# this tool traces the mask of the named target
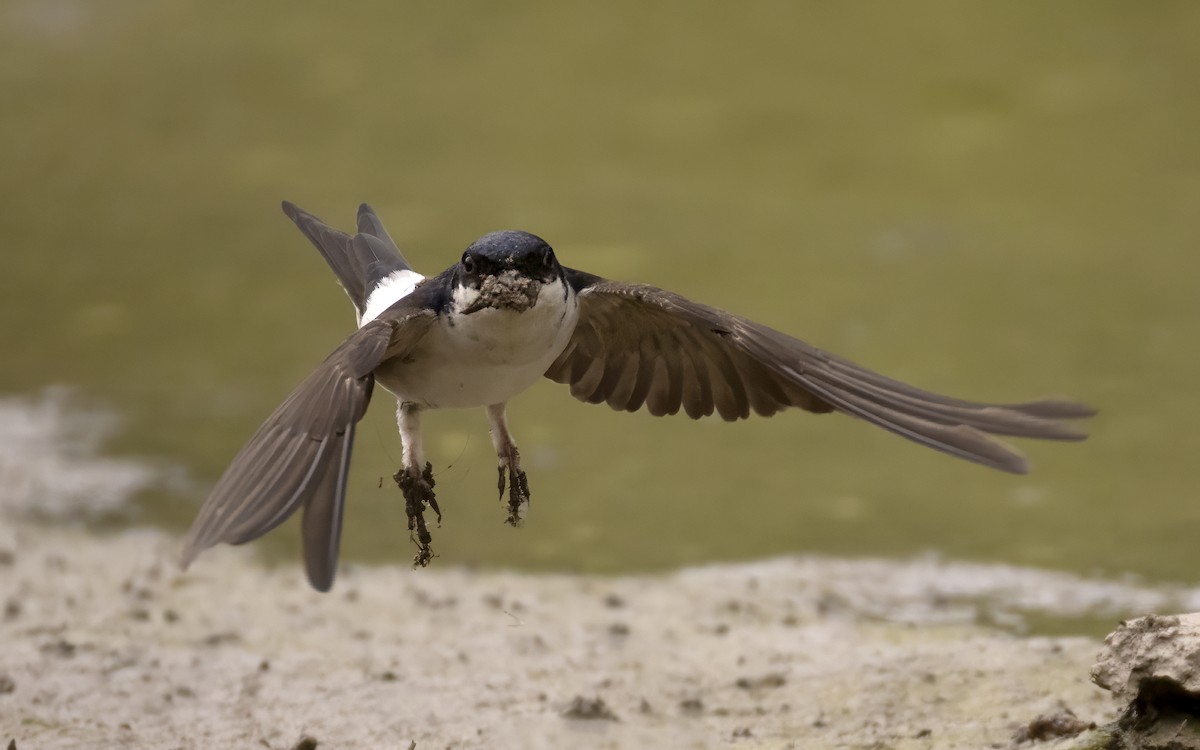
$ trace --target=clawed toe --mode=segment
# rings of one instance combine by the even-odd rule
[[[427,527],[424,517],[424,512],[427,506],[434,511],[440,525],[441,515],[433,489],[435,484],[430,463],[426,463],[424,470],[419,477],[412,475],[404,469],[399,470],[393,477],[405,497],[409,531],[414,533],[411,536],[418,549],[413,561],[415,566],[426,567],[434,556],[431,545],[432,537]]]
[[[523,508],[530,503],[531,497],[527,479],[525,472],[518,467],[511,464],[507,466],[503,465],[498,468],[498,487],[501,501],[503,500],[507,482],[508,492],[508,501],[507,505],[508,515],[505,523],[515,527],[521,525]]]

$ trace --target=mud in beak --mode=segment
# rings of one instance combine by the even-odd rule
[[[489,308],[511,310],[515,312],[523,312],[533,307],[538,299],[542,283],[515,270],[510,269],[487,277],[481,282],[479,295],[475,301],[463,310],[463,314],[470,314]]]

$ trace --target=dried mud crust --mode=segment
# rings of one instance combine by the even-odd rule
[[[1013,738],[1014,743],[1041,742],[1063,738],[1069,738],[1077,736],[1087,731],[1096,729],[1096,723],[1081,720],[1070,708],[1064,706],[1052,712],[1040,714],[1027,724],[1022,726],[1014,733]]]
[[[501,500],[503,501],[506,487],[506,476],[509,497],[507,504],[508,516],[505,523],[517,528],[522,520],[521,510],[531,502],[531,496],[526,473],[519,469],[514,470],[511,466],[501,466],[498,470],[498,488]]]
[[[413,561],[414,567],[427,567],[436,555],[431,546],[432,536],[424,516],[425,509],[432,509],[436,515],[439,526],[442,518],[434,491],[435,482],[431,463],[427,462],[420,477],[414,477],[402,468],[393,475],[394,480],[403,493],[410,537],[417,548]],[[516,527],[522,522],[522,509],[528,505],[531,497],[526,473],[521,470],[503,466],[499,468],[498,488],[502,501],[507,488],[508,495],[506,524]]]
[[[489,307],[521,312],[530,309],[536,303],[542,283],[514,271],[505,271],[501,273],[487,277],[480,283],[480,293],[478,299],[467,311],[471,312]]]
[[[1124,622],[1106,638],[1100,656],[1091,673],[1092,681],[1111,692],[1118,705],[1124,705],[1124,712],[1115,725],[1105,728],[1113,738],[1109,747],[1115,750],[1196,750],[1200,746],[1200,613],[1174,615],[1150,615]]]
[[[405,497],[408,528],[418,549],[413,561],[414,567],[426,567],[435,555],[431,547],[432,535],[428,530],[424,515],[426,507],[434,510],[439,526],[441,522],[441,514],[433,489],[435,482],[433,476],[431,463],[427,462],[420,477],[414,477],[402,468],[393,477]]]

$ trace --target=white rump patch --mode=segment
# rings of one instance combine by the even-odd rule
[[[412,270],[399,270],[382,279],[378,285],[372,290],[368,296],[358,323],[360,328],[373,320],[399,300],[411,293],[417,284],[426,278]]]

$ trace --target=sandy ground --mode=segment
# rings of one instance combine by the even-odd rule
[[[810,747],[973,748],[1009,745],[1016,726],[1063,704],[1087,720],[1110,721],[1115,711],[1108,697],[1086,679],[1099,644],[1086,638],[1021,637],[973,623],[1014,618],[1033,592],[1065,609],[1158,596],[1155,592],[1002,567],[796,559],[690,570],[663,576],[611,578],[349,566],[330,596],[309,591],[297,566],[263,569],[245,550],[221,549],[182,574],[172,562],[179,541],[153,531],[104,538],[19,524],[0,543],[0,571],[5,609],[0,634],[0,740],[16,739],[19,747],[291,748],[306,735],[331,748],[619,747]],[[583,718],[572,718],[575,698],[584,698]]]
[[[15,739],[18,748],[294,748],[307,736],[327,748],[624,748],[755,747],[970,748],[1011,746],[1015,729],[1040,714],[1067,705],[1086,721],[1109,721],[1116,707],[1087,677],[1099,645],[1094,639],[1016,636],[1026,616],[1074,616],[1197,609],[1200,595],[1007,567],[914,561],[855,561],[803,558],[686,570],[667,575],[608,578],[467,571],[440,563],[430,570],[345,565],[331,595],[309,590],[297,565],[264,568],[247,549],[219,548],[203,556],[187,574],[176,567],[179,540],[156,530],[100,536],[77,524],[32,522],[29,509],[64,508],[65,518],[77,518],[73,503],[112,504],[152,480],[144,469],[96,456],[92,442],[68,439],[76,430],[49,401],[31,406],[0,402],[0,723],[0,747]]]

